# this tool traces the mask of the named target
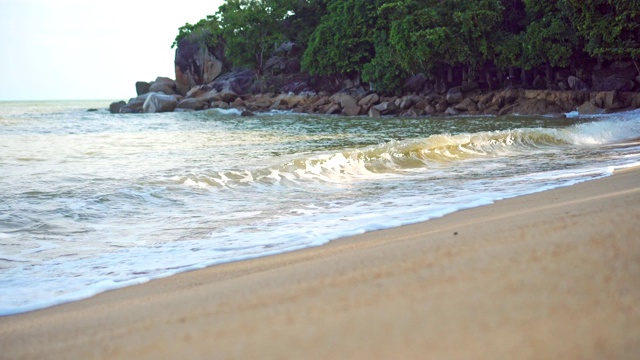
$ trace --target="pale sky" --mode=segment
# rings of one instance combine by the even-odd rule
[[[187,22],[194,23],[208,15],[216,12],[224,0],[182,0],[178,1],[140,0],[0,0],[0,100],[117,99],[127,99],[135,96],[135,81],[152,81],[158,76],[175,77],[174,68],[175,49],[170,48],[179,28]]]

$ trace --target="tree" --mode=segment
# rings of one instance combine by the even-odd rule
[[[227,0],[219,9],[216,16],[219,20],[226,45],[227,56],[235,66],[249,66],[259,74],[263,73],[265,64],[275,47],[286,40],[282,26],[284,19],[291,15],[290,10],[295,0]]]
[[[172,48],[176,47],[181,39],[189,38],[192,42],[201,41],[210,46],[216,46],[222,39],[222,34],[220,24],[216,16],[212,15],[207,15],[206,18],[202,19],[195,24],[186,23],[186,24],[178,29],[179,31],[171,47]]]
[[[555,0],[524,0],[527,17],[527,26],[522,37],[523,43],[521,67],[528,70],[540,66],[545,66],[548,80],[551,78],[550,67],[567,67],[573,54],[578,51],[578,39],[576,31],[560,3]]]
[[[629,58],[636,59],[640,57],[640,1],[636,0],[563,0],[561,1],[578,31],[585,41],[585,51],[592,56],[612,60]]]
[[[327,14],[323,16],[318,26],[310,37],[308,46],[303,56],[302,67],[312,74],[325,75],[343,74],[359,76],[365,65],[371,61],[375,54],[375,48],[373,36],[375,31],[377,16],[377,1],[361,0],[331,0],[327,7]]]

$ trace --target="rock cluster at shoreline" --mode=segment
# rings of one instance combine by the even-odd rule
[[[144,113],[204,110],[214,108],[226,109],[235,108],[247,115],[257,112],[279,110],[313,114],[333,114],[351,116],[368,116],[374,118],[381,116],[398,116],[413,117],[443,115],[506,115],[510,114],[531,115],[561,114],[576,110],[581,114],[599,114],[640,108],[640,93],[612,91],[535,90],[510,89],[494,91],[480,91],[474,83],[451,88],[443,93],[432,91],[426,94],[411,93],[401,96],[384,96],[358,87],[333,94],[324,93],[252,94],[247,91],[252,84],[250,73],[245,76],[224,76],[211,84],[195,86],[183,96],[176,93],[176,82],[167,78],[159,78],[153,83],[138,82],[136,86],[139,95],[132,99],[111,104],[110,109],[111,113]]]

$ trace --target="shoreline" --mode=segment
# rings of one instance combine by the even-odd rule
[[[497,355],[541,358],[556,357],[602,357],[631,358],[638,355],[640,308],[640,251],[635,243],[640,229],[640,167],[617,171],[611,176],[566,187],[499,201],[490,205],[465,210],[421,223],[335,240],[323,246],[244,261],[218,265],[96,295],[88,299],[31,312],[0,318],[0,344],[9,358],[32,357],[146,357],[219,354],[223,357],[299,357],[313,353],[312,357],[414,357],[427,353],[434,356],[490,358]]]

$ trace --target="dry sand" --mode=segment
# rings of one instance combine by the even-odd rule
[[[326,246],[254,260],[217,266],[107,293],[85,300],[26,314],[0,318],[0,358],[69,359],[111,358],[248,359],[260,358],[345,359],[640,359],[640,170],[623,171],[611,177],[565,188],[498,202],[493,205],[463,211],[429,222],[338,240]]]

